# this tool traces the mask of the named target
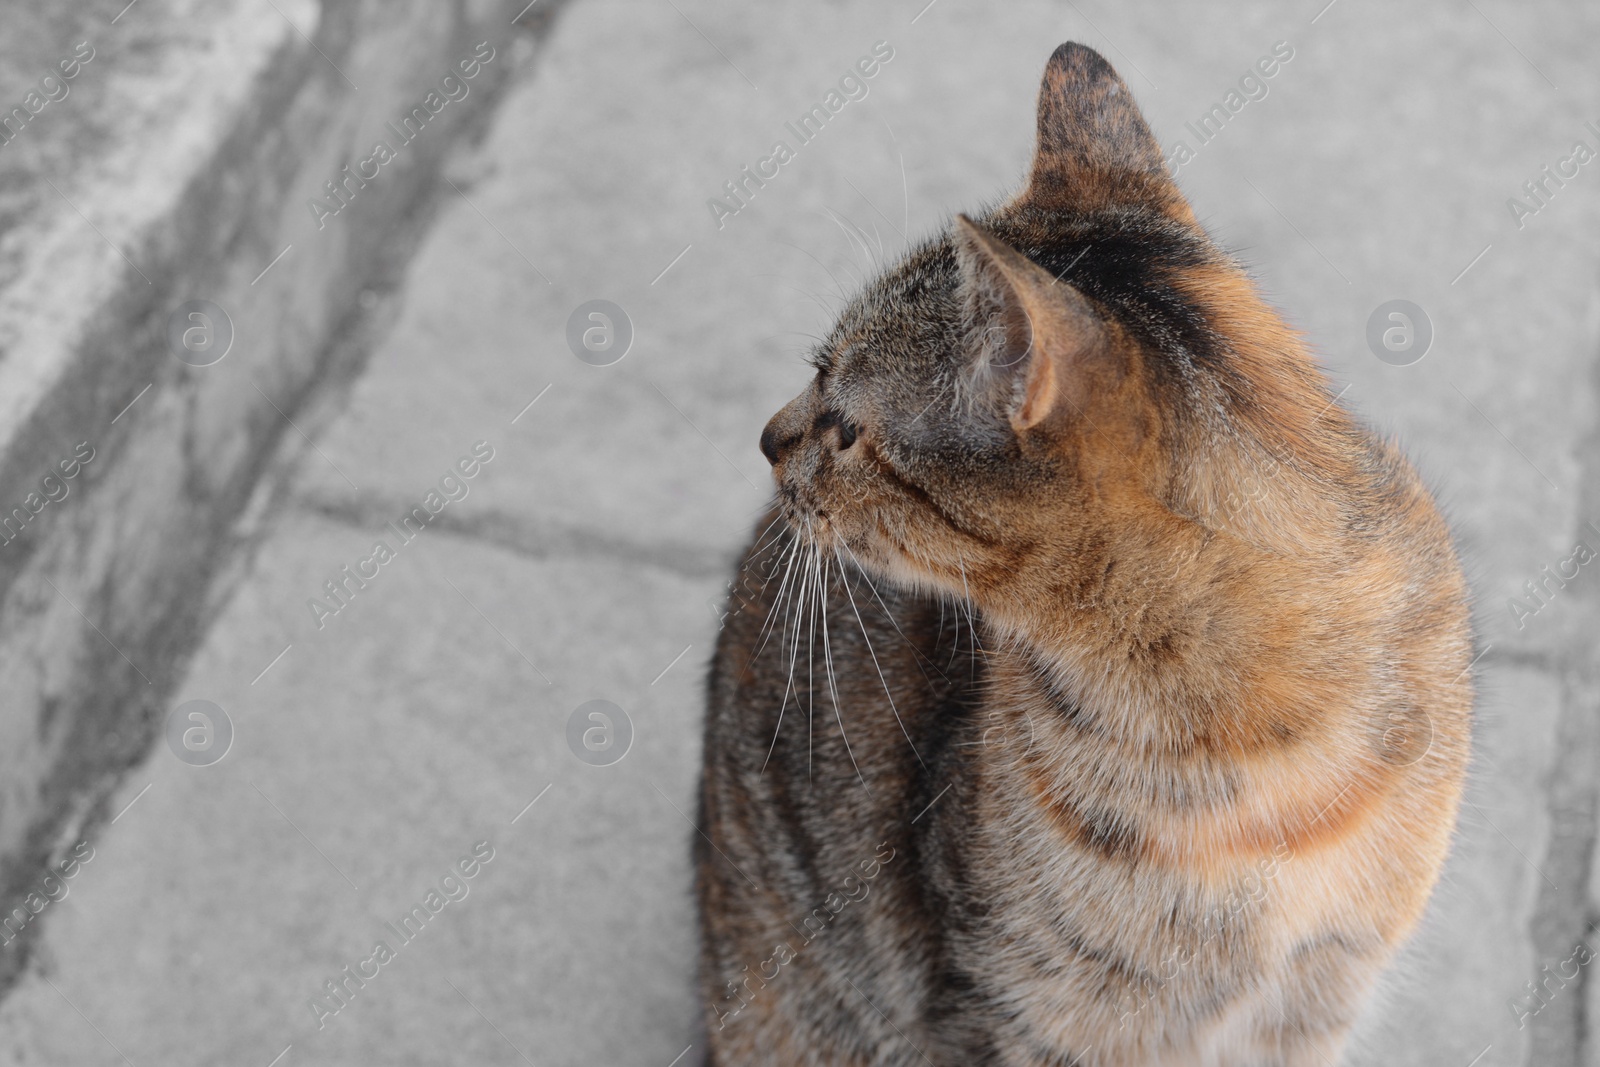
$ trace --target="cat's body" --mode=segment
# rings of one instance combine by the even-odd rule
[[[1332,1065],[1375,975],[1419,918],[1447,851],[1468,752],[1471,687],[1465,590],[1445,526],[1409,464],[1337,406],[1300,344],[1196,226],[1122,84],[1093,51],[1067,44],[1052,57],[1040,99],[1040,144],[1028,190],[994,212],[916,250],[847,309],[819,359],[819,380],[773,420],[762,440],[780,486],[780,507],[744,562],[713,666],[697,859],[703,937],[702,984],[713,1065]]]

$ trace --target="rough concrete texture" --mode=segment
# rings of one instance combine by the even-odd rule
[[[11,221],[0,247],[0,678],[7,744],[0,754],[0,890],[13,923],[0,956],[0,989],[9,984],[39,926],[22,910],[47,868],[106,819],[109,793],[127,767],[145,756],[194,647],[231,582],[229,566],[254,519],[246,507],[296,417],[311,420],[308,402],[350,378],[365,354],[360,294],[391,289],[427,218],[440,160],[509,79],[512,7],[500,5],[250,3],[196,0],[140,9],[108,1],[41,13],[13,5],[1,88],[10,107],[0,149],[1,209]],[[307,204],[347,162],[368,154],[381,117],[400,118],[486,36],[499,41],[507,57],[483,67],[453,113],[432,118],[349,207],[319,227]],[[171,316],[194,298],[222,307],[202,323],[178,317],[193,350],[180,360],[168,338]],[[206,349],[232,357],[208,367]]]
[[[392,302],[368,310],[388,331],[347,400],[259,505],[260,548],[169,701],[215,700],[236,725],[232,752],[213,767],[186,767],[162,744],[126,776],[68,899],[49,905],[41,953],[0,1012],[0,1060],[17,1063],[408,1063],[669,1064],[691,1042],[693,944],[687,857],[703,671],[726,567],[768,493],[758,429],[807,377],[799,356],[868,263],[839,220],[858,223],[887,256],[966,209],[1014,190],[1029,155],[1037,77],[1053,45],[1070,38],[1096,45],[1123,71],[1164,143],[1195,149],[1179,178],[1211,231],[1255,265],[1264,285],[1315,345],[1348,403],[1404,440],[1451,512],[1477,593],[1482,701],[1473,778],[1455,849],[1425,924],[1383,986],[1346,1061],[1364,1065],[1600,1065],[1590,973],[1546,985],[1538,1013],[1514,1010],[1595,926],[1597,690],[1594,643],[1600,600],[1590,567],[1519,624],[1508,602],[1582,540],[1600,550],[1600,440],[1595,433],[1600,314],[1595,295],[1599,173],[1586,166],[1519,227],[1506,202],[1581,140],[1600,146],[1600,75],[1587,54],[1600,13],[1551,3],[1398,9],[1374,0],[1289,5],[1068,3],[743,6],[579,0],[563,14],[540,61],[509,94],[480,150],[451,154],[444,206]],[[759,157],[879,39],[896,50],[863,100],[850,103],[719,231],[704,201]],[[357,560],[479,440],[495,451],[459,499],[319,629],[306,602]],[[309,1003],[480,840],[496,850],[469,889],[320,1026]],[[603,368],[579,362],[564,342],[568,314],[594,297],[625,307],[638,334],[625,360]],[[1367,345],[1368,316],[1395,297],[1422,305],[1436,334],[1426,358],[1408,367],[1381,363]],[[584,765],[565,741],[570,713],[597,697],[623,707],[635,732],[627,757],[607,768]],[[1280,40],[1294,57],[1204,146],[1186,131]]]

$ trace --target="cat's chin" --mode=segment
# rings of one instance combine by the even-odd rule
[[[827,555],[836,555],[842,561],[853,561],[875,571],[865,558],[870,555],[876,557],[877,553],[864,544],[861,538],[847,534],[826,511],[798,511],[786,512],[786,519],[790,527],[809,548]]]
[[[905,590],[936,596],[963,596],[960,588],[952,588],[924,565],[907,556],[900,548],[879,537],[869,537],[841,541],[845,546],[844,556],[852,561],[874,581]]]
[[[902,589],[938,595],[948,592],[926,569],[918,566],[897,552],[884,552],[879,558],[870,563],[863,561],[873,576]]]
[[[844,530],[834,517],[825,511],[785,507],[784,514],[789,527],[813,549],[838,557],[841,562],[853,563],[875,580],[881,578],[899,583],[902,569],[909,566],[900,552],[881,537],[865,531]]]

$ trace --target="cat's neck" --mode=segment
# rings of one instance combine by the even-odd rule
[[[1024,647],[1071,692],[1100,709],[1121,709],[1114,719],[1131,732],[1153,740],[1198,729],[1238,730],[1221,721],[1237,714],[1246,680],[1295,677],[1320,650],[1301,646],[1312,630],[1300,626],[1317,612],[1315,569],[1224,532],[1208,529],[1152,503],[1124,507],[1121,537],[1089,540],[1040,553],[999,580],[998,595],[982,608],[1005,642]],[[1176,722],[1174,709],[1181,706],[1191,721]],[[1297,699],[1290,686],[1277,699]]]
[[[1017,586],[983,607],[993,648],[990,698],[998,706],[1046,703],[1049,713],[1032,725],[1057,754],[1043,764],[1048,774],[1078,775],[1089,743],[1094,763],[1134,769],[1148,782],[1192,781],[1198,791],[1213,773],[1230,782],[1240,819],[1225,826],[1194,815],[1170,822],[1173,832],[1159,845],[1171,854],[1253,854],[1281,840],[1302,840],[1314,814],[1339,801],[1365,797],[1385,770],[1358,752],[1363,711],[1350,702],[1338,678],[1365,675],[1374,665],[1341,659],[1325,607],[1330,586],[1307,561],[1273,552],[1170,514],[1110,549],[1063,566],[1055,589],[1029,568],[1019,568]],[[1325,814],[1318,832],[1349,813],[1336,805]]]

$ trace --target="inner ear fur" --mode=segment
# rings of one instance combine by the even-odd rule
[[[953,230],[954,247],[961,275],[967,333],[976,354],[972,372],[980,387],[997,394],[1014,429],[1020,433],[1039,425],[1056,411],[1080,411],[1088,400],[1088,361],[1109,347],[1109,327],[1095,306],[1072,285],[1058,279],[964,215],[957,215]]]

